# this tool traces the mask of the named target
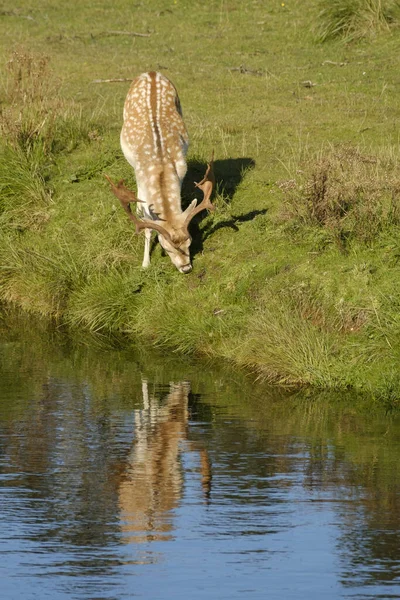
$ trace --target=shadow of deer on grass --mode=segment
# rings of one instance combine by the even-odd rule
[[[255,161],[251,158],[232,158],[228,159],[220,159],[214,161],[214,170],[217,192],[223,197],[226,204],[230,204],[239,186],[245,177],[247,172],[255,168]],[[190,229],[192,237],[191,256],[194,257],[203,251],[204,242],[216,232],[221,229],[228,228],[236,232],[239,230],[238,224],[250,221],[260,215],[264,215],[268,209],[262,209],[260,210],[253,210],[237,216],[232,215],[230,218],[222,221],[209,220],[207,224],[200,230],[200,224],[206,213],[204,212],[199,215],[191,222]],[[182,186],[182,200],[183,208],[193,197],[193,189],[194,187],[195,197],[200,197],[198,192],[194,186],[193,182],[198,180],[206,167],[206,163],[196,160],[188,162],[188,171]]]

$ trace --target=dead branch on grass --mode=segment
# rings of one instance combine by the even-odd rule
[[[245,65],[241,65],[238,67],[232,67],[228,69],[232,72],[236,71],[240,73],[241,74],[250,74],[258,76],[263,76],[264,72],[261,70],[256,70],[248,69]]]
[[[341,66],[345,66],[349,63],[345,62],[339,62],[328,60],[324,60],[326,61],[322,62],[322,66],[329,65],[338,66],[343,67]]]
[[[98,84],[99,83],[108,83],[125,82],[129,82],[133,81],[133,77],[131,78],[121,78],[101,79],[96,79],[91,82],[92,83]]]
[[[143,33],[128,31],[123,31],[111,30],[109,31],[104,31],[97,34],[90,34],[93,39],[103,37],[120,36],[144,37],[150,37],[151,33]]]
[[[17,12],[18,11],[12,10],[8,10],[10,11],[5,10],[1,10],[0,12],[0,16],[7,16],[20,18],[29,20],[33,21],[35,20],[32,16],[28,15],[22,15]]]

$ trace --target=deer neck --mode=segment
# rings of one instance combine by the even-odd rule
[[[170,232],[180,229],[183,224],[183,220],[181,204],[181,183],[173,166],[159,159],[156,164],[152,163],[145,171],[145,185],[139,185],[141,198],[145,203],[145,211],[148,217],[155,221],[159,222]]]

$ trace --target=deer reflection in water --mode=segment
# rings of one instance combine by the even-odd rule
[[[135,442],[129,455],[125,472],[119,486],[119,498],[121,521],[121,527],[127,542],[141,542],[155,540],[167,540],[172,538],[173,524],[173,512],[178,507],[182,497],[183,483],[181,457],[185,451],[198,452],[200,459],[201,483],[205,500],[208,501],[211,485],[211,467],[207,451],[197,443],[188,441],[189,398],[190,382],[170,383],[169,393],[162,399],[157,399],[154,394],[149,394],[148,381],[142,381],[143,409],[135,411]]]

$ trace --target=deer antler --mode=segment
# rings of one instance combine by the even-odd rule
[[[185,220],[183,228],[187,229],[189,224],[193,217],[203,210],[206,209],[213,211],[215,210],[215,206],[210,202],[210,198],[212,194],[215,183],[215,177],[213,167],[214,151],[212,157],[210,161],[207,166],[206,172],[203,178],[199,183],[195,182],[196,187],[202,190],[204,195],[203,200],[192,209],[189,213]]]
[[[132,202],[143,202],[136,197],[135,193],[127,188],[124,184],[124,180],[120,180],[117,184],[114,184],[110,177],[105,174],[106,179],[108,180],[111,185],[112,191],[117,198],[118,198],[123,206]]]
[[[120,180],[116,186],[108,175],[104,175],[111,185],[112,192],[119,200],[124,210],[127,214],[129,218],[135,225],[135,230],[137,234],[144,229],[153,229],[162,235],[171,243],[173,243],[171,236],[165,228],[150,220],[140,219],[132,212],[130,204],[132,202],[144,202],[137,198],[135,193],[127,188],[124,184],[123,180]]]

